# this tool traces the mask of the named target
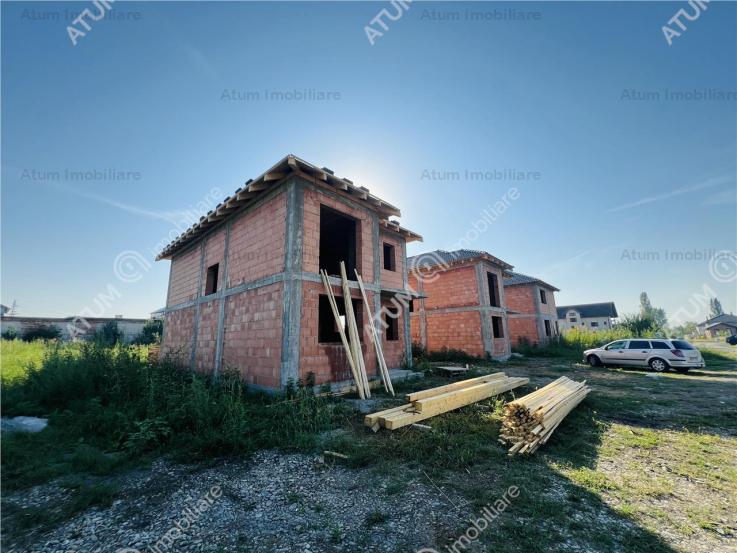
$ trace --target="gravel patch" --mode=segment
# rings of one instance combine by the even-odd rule
[[[4,551],[51,553],[140,552],[162,553],[176,551],[330,552],[364,550],[379,552],[411,551],[445,542],[457,527],[467,520],[469,512],[462,498],[449,489],[438,489],[421,474],[383,475],[371,470],[351,470],[328,459],[265,450],[244,461],[223,461],[207,468],[178,465],[160,460],[150,470],[130,473],[120,480],[121,496],[107,509],[92,508],[41,535],[27,535],[22,542],[11,543],[5,535],[3,546]],[[6,496],[4,501],[18,507],[52,505],[59,500],[60,492],[55,483]]]

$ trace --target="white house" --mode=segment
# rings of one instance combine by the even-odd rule
[[[562,331],[575,328],[594,330],[603,330],[610,329],[618,315],[614,302],[608,302],[604,303],[599,303],[563,306],[557,306],[558,327]]]

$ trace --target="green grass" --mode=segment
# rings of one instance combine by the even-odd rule
[[[736,361],[720,352],[707,352],[707,370],[687,375],[667,374],[651,379],[644,370],[592,369],[561,357],[516,359],[504,364],[475,360],[470,376],[503,370],[511,376],[529,376],[530,386],[429,419],[430,433],[408,428],[374,433],[363,426],[362,417],[340,399],[313,396],[310,386],[294,386],[283,396],[268,396],[250,391],[233,375],[216,382],[165,363],[149,365],[142,349],[77,345],[52,347],[36,370],[8,381],[3,391],[3,414],[37,414],[51,417],[51,425],[39,434],[15,434],[2,437],[3,494],[52,480],[63,483],[71,496],[54,509],[20,512],[12,505],[6,506],[14,534],[47,527],[91,506],[109,504],[116,494],[114,481],[117,473],[166,453],[190,462],[226,455],[246,455],[260,448],[313,452],[328,449],[349,455],[343,463],[358,470],[373,470],[387,495],[399,497],[413,478],[423,481],[430,487],[450,489],[464,497],[473,513],[500,498],[512,484],[520,489],[520,495],[494,523],[495,530],[482,535],[484,549],[498,551],[605,550],[672,552],[662,529],[683,539],[713,539],[730,530],[728,506],[737,503],[737,421],[734,376],[737,372]],[[567,417],[548,444],[533,456],[508,458],[506,448],[497,442],[504,403],[564,375],[589,382],[594,391]],[[396,383],[397,398],[375,394],[389,406],[400,403],[403,393],[447,383],[447,379],[433,373],[433,363],[426,362],[424,380]],[[366,516],[366,527],[383,524],[386,514],[377,511]],[[454,533],[437,536],[438,551],[453,541]],[[288,500],[300,504],[303,498],[293,493]]]
[[[230,455],[247,455],[261,448],[280,448],[287,451],[315,451],[320,440],[320,433],[341,426],[353,411],[344,402],[312,394],[312,387],[296,383],[285,394],[271,395],[250,391],[235,374],[225,374],[217,381],[167,363],[149,364],[145,348],[117,346],[113,348],[84,344],[49,344],[37,368],[29,371],[14,370],[13,377],[3,383],[2,415],[36,415],[50,418],[50,425],[38,434],[17,433],[4,435],[1,454],[3,495],[52,481],[83,482],[70,491],[73,499],[38,510],[28,509],[19,511],[9,503],[3,532],[16,537],[30,535],[28,529],[44,530],[93,505],[107,504],[115,494],[104,483],[124,470],[144,464],[162,454],[190,463]]]
[[[27,342],[20,340],[6,340],[0,340],[0,374],[3,384],[10,383],[24,379],[33,366],[38,367],[42,360],[46,347],[46,343],[42,341]]]

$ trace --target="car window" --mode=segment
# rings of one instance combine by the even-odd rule
[[[653,350],[654,349],[663,349],[667,350],[672,348],[666,343],[664,342],[654,341],[651,342]]]
[[[628,349],[650,349],[650,345],[649,341],[641,340],[631,340],[628,345]]]
[[[619,342],[614,342],[604,348],[607,350],[614,350],[623,349],[626,342],[622,341],[617,341]]]
[[[685,350],[692,350],[697,349],[689,343],[685,341],[681,340],[673,340],[672,343],[675,348]]]

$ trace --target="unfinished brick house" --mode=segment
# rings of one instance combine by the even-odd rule
[[[559,289],[537,278],[510,271],[504,279],[504,285],[506,304],[508,311],[508,322],[510,342],[516,344],[526,342],[533,345],[544,344],[548,342],[550,338],[558,334],[557,313],[554,294]]]
[[[161,353],[200,371],[217,374],[227,369],[237,369],[245,382],[257,388],[276,389],[314,373],[316,384],[349,382],[351,374],[319,272],[325,268],[342,311],[343,295],[338,276],[340,260],[346,262],[368,375],[378,375],[377,362],[366,323],[373,314],[365,313],[355,278],[354,267],[361,274],[374,312],[391,305],[395,294],[409,295],[405,243],[422,238],[388,218],[400,215],[400,210],[325,168],[319,168],[290,154],[257,178],[249,181],[164,249],[158,259],[171,259],[171,264]],[[411,364],[410,328],[407,313],[390,307],[396,318],[385,316],[386,328],[382,331],[383,348],[388,368]]]
[[[447,348],[461,350],[471,355],[504,359],[510,355],[503,276],[505,272],[512,269],[511,265],[483,251],[465,250],[448,251],[436,250],[407,259],[410,266],[409,284],[411,288],[418,292],[419,298],[414,300],[410,319],[412,340],[431,352]]]

